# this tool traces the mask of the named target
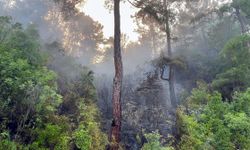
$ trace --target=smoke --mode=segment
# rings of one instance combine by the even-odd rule
[[[73,65],[79,66],[86,66],[95,72],[96,77],[100,78],[106,76],[112,80],[114,74],[113,57],[113,38],[106,38],[103,34],[103,27],[101,23],[95,21],[89,16],[81,12],[72,11],[72,14],[67,14],[68,10],[64,8],[68,6],[63,3],[56,3],[51,0],[0,0],[0,15],[5,16],[12,16],[14,21],[22,23],[25,27],[32,23],[36,25],[40,34],[43,47],[42,49],[48,52],[52,60],[50,66],[60,74],[71,78],[79,74],[79,69]],[[147,73],[154,72],[155,68],[152,64],[152,60],[160,56],[160,51],[165,48],[166,39],[164,32],[160,31],[160,27],[151,20],[144,21],[144,23],[148,24],[147,28],[140,26],[143,23],[137,18],[138,31],[141,35],[138,43],[130,43],[124,34],[122,37],[123,52],[122,50],[125,76],[130,75],[134,77],[129,80],[133,80],[136,85],[147,78]],[[199,49],[199,47],[204,47],[204,42],[195,42],[200,39],[201,32],[196,32],[195,29],[190,28],[189,20],[193,17],[192,14],[202,13],[201,8],[206,12],[216,5],[213,1],[209,2],[202,1],[198,3],[197,10],[191,9],[180,9],[177,19],[182,20],[184,22],[177,21],[173,29],[173,50],[178,50],[181,54],[177,55],[185,54],[190,64],[193,63],[192,55],[189,56],[190,49]],[[175,36],[179,39],[174,43]],[[186,45],[194,45],[190,47]]]
[[[60,75],[70,79],[75,77],[80,74],[80,69],[86,66],[95,72],[95,84],[98,92],[98,104],[102,113],[106,119],[104,125],[108,131],[110,124],[107,120],[112,118],[111,106],[112,80],[114,74],[113,57],[113,38],[105,38],[102,31],[103,26],[82,12],[74,12],[69,16],[62,11],[65,6],[59,3],[55,3],[51,0],[0,0],[0,16],[12,16],[14,21],[22,23],[25,27],[32,23],[36,25],[41,37],[42,49],[49,53],[51,60],[49,66]],[[155,72],[155,66],[151,65],[153,60],[160,56],[160,51],[165,48],[166,39],[164,32],[161,31],[159,25],[151,20],[148,20],[146,28],[140,26],[142,22],[137,23],[140,36],[138,43],[131,43],[126,40],[126,36],[122,35],[124,73],[125,73],[123,88],[123,98],[124,116],[125,122],[135,129],[139,129],[138,125],[146,128],[153,123],[152,129],[160,128],[165,130],[167,129],[157,126],[158,122],[165,120],[167,118],[158,118],[159,116],[168,117],[165,113],[171,110],[171,103],[169,97],[169,87],[168,82],[154,78]],[[215,54],[209,54],[215,50],[210,45],[218,41],[210,42],[211,38],[208,37],[212,27],[218,25],[214,20],[214,24],[208,22],[215,18],[213,16],[196,27],[190,24],[190,20],[196,15],[203,14],[209,12],[215,1],[202,0],[204,1],[198,1],[196,9],[185,9],[180,11],[177,18],[176,24],[173,25],[172,35],[174,55],[183,57],[189,67],[188,71],[176,70],[176,80],[177,78],[176,90],[177,96],[184,89],[191,89],[192,82],[205,76],[211,76],[207,67],[215,64],[210,62],[214,60]],[[231,31],[230,19],[226,24],[222,24],[221,28]],[[212,33],[217,34],[225,35],[225,30],[219,29],[220,33],[216,30]],[[225,37],[225,42],[235,33],[228,32],[229,36]],[[163,115],[159,114],[159,108],[162,108]],[[165,122],[162,126],[167,126]],[[135,117],[131,116],[137,114]]]
[[[30,24],[35,24],[37,27],[41,37],[41,42],[44,44],[43,49],[47,50],[54,59],[63,59],[63,56],[59,53],[55,53],[51,48],[57,49],[64,52],[64,55],[71,57],[74,61],[75,64],[86,66],[95,72],[96,75],[100,75],[105,74],[112,77],[114,73],[113,58],[112,38],[108,39],[105,38],[102,31],[103,27],[102,25],[83,13],[78,12],[67,18],[62,10],[64,6],[60,3],[55,3],[51,0],[0,0],[0,16],[11,16],[15,22],[19,22],[26,26]],[[123,49],[124,69],[125,74],[130,74],[136,71],[138,65],[143,65],[151,60],[152,50],[145,46],[137,49],[132,47],[130,50]],[[63,68],[67,65],[65,60],[64,62],[57,60],[53,61],[54,68],[58,67]],[[55,45],[48,48],[47,46],[55,42],[60,44],[56,48]],[[69,72],[65,72],[65,74],[72,74],[72,70]],[[70,70],[68,69],[59,69],[62,70]]]
[[[26,26],[30,24],[34,24],[38,26],[41,37],[45,40],[46,39],[47,41],[52,40],[57,40],[58,37],[57,37],[50,32],[50,30],[53,30],[57,28],[52,29],[53,26],[49,26],[49,25],[44,19],[48,12],[51,8],[50,7],[52,3],[48,1],[44,0],[35,0],[37,1],[31,0],[0,0],[0,15],[3,16],[11,16],[15,22],[19,22]]]

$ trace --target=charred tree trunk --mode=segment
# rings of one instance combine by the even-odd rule
[[[167,7],[167,3],[166,0],[164,0],[165,16],[166,20],[165,21],[165,30],[167,37],[167,48],[168,56],[171,60],[172,59],[172,55],[171,38],[171,32],[169,22],[170,20],[169,15],[169,11]],[[175,80],[174,67],[171,63],[169,66],[169,82],[170,98],[172,106],[176,107],[177,105],[176,97],[175,92]]]
[[[240,12],[240,8],[238,7],[235,8],[236,12],[235,11],[238,20],[240,24],[242,34],[245,34],[247,30],[243,19]]]
[[[156,40],[154,26],[153,22],[151,22],[149,27],[150,29],[150,34],[152,42],[152,47],[153,51],[152,49],[153,57],[154,58],[155,57],[157,49],[156,46],[156,41],[155,43]]]
[[[120,43],[121,39],[120,24],[120,0],[114,0],[114,22],[115,26],[114,33],[114,58],[115,72],[115,76],[113,82],[113,91],[112,95],[113,111],[113,118],[111,127],[110,140],[111,143],[110,148],[112,150],[118,150],[119,148],[119,143],[121,139],[121,122],[122,118],[121,101],[122,80],[123,76],[123,68],[121,52],[121,47]]]

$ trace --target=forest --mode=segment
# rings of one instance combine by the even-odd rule
[[[0,0],[0,150],[250,150],[250,0]]]

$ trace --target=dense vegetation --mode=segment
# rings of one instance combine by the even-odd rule
[[[246,35],[242,35],[233,38],[228,41],[218,55],[219,64],[217,64],[217,69],[213,68],[216,73],[211,81],[207,83],[205,82],[206,76],[203,78],[198,78],[197,87],[193,89],[187,97],[185,97],[182,103],[177,110],[177,120],[176,124],[177,132],[175,136],[177,144],[174,144],[176,148],[181,150],[194,149],[194,150],[207,149],[232,150],[237,149],[248,149],[250,145],[250,94],[249,77],[250,61],[249,63],[250,53],[249,48],[250,36]],[[160,144],[162,140],[158,132],[146,134],[145,135],[148,142],[141,148],[145,150],[166,149],[173,149],[173,147],[163,146]]]
[[[66,88],[58,87],[58,81],[60,80],[55,72],[46,68],[48,61],[46,53],[41,52],[41,47],[39,43],[39,36],[34,26],[30,26],[23,28],[21,24],[12,22],[11,18],[7,17],[0,17],[0,34],[1,38],[0,45],[0,95],[0,149],[8,149],[12,150],[19,149],[52,149],[65,150],[73,148],[84,149],[104,149],[107,141],[106,135],[100,130],[99,113],[95,103],[96,99],[96,93],[93,84],[93,74],[85,68],[77,68],[82,70],[80,75],[74,80],[64,81]]]
[[[193,13],[191,9],[180,16],[171,13],[172,9],[162,8],[161,1],[155,1],[147,0],[145,4],[138,0],[135,6],[140,10],[135,16],[140,27],[137,32],[141,35],[138,43],[128,43],[122,52],[126,55],[126,51],[138,49],[148,49],[163,50],[159,45],[172,42],[174,51],[169,45],[170,56],[161,56],[149,62],[153,64],[155,77],[162,81],[158,75],[159,70],[164,74],[163,66],[175,72],[174,77],[165,80],[169,82],[173,81],[171,91],[171,83],[169,86],[172,103],[176,120],[172,133],[169,137],[164,137],[157,131],[149,133],[138,133],[138,146],[143,150],[171,150],[175,149],[186,150],[199,150],[216,149],[220,150],[249,149],[250,145],[250,39],[249,31],[250,20],[250,4],[248,0],[236,0],[191,21],[196,23],[200,23],[198,27],[191,27],[180,20],[189,13]],[[21,23],[16,23],[9,17],[0,17],[0,149],[11,150],[100,150],[106,149],[109,142],[102,123],[102,117],[97,106],[97,93],[94,83],[94,74],[88,67],[76,65],[69,56],[59,56],[60,62],[69,68],[77,70],[75,74],[68,76],[59,70],[52,61],[52,49],[60,48],[60,43],[45,44],[41,42],[38,31],[35,25],[29,25],[25,28]],[[112,38],[104,40],[101,24],[97,29],[92,29],[88,41],[94,46],[88,49],[95,49],[103,43],[109,46],[103,49],[112,49]],[[110,143],[115,145],[115,150],[124,146],[120,143],[121,125],[122,120],[120,95],[123,88],[119,80],[119,91],[115,95],[120,99],[117,103],[119,121],[103,120],[111,123],[114,128],[118,122],[118,129],[113,131],[116,135],[117,143]],[[192,32],[187,34],[188,38],[174,42],[174,35],[183,34],[171,28],[179,23]],[[114,47],[119,50],[119,63],[122,65],[120,44]],[[112,55],[110,51],[98,52],[108,59],[108,55]],[[62,0],[69,9],[75,4],[67,5],[68,1]],[[149,76],[147,80],[152,83],[154,80]],[[182,90],[174,92],[180,86]],[[119,31],[119,43],[121,35]],[[67,63],[63,62],[66,57]],[[205,18],[210,21],[201,20]],[[120,73],[122,79],[122,69]],[[62,11],[70,11],[66,9]]]
[[[189,148],[196,149],[249,149],[250,137],[249,122],[250,118],[249,109],[250,111],[249,75],[250,64],[249,59],[250,54],[249,51],[249,45],[250,37],[247,35],[242,35],[229,40],[219,54],[219,56],[221,63],[216,67],[220,67],[220,68],[211,84],[202,83],[198,83],[198,87],[192,90],[191,95],[186,99],[185,106],[178,108],[178,122],[177,122],[179,129],[180,137],[179,149],[185,149]]]
[[[176,127],[175,140],[172,144],[176,149],[184,150],[191,149],[197,150],[204,149],[235,150],[233,149],[249,149],[250,139],[250,116],[249,112],[250,108],[250,58],[250,37],[247,29],[249,26],[249,6],[249,1],[243,0],[235,1],[231,3],[223,6],[217,11],[219,17],[208,17],[209,15],[202,16],[195,22],[202,22],[198,28],[202,31],[196,35],[192,35],[197,43],[187,47],[178,46],[175,54],[178,59],[179,56],[186,65],[185,69],[176,68],[177,74],[177,81],[186,87],[181,96],[181,104],[177,109],[176,113],[177,115],[175,127]],[[173,147],[168,147],[158,132],[145,135],[148,143],[144,144],[143,149],[151,150],[156,149],[173,149]],[[216,20],[215,23],[210,23],[200,19],[204,17],[212,20]],[[234,13],[238,11],[242,14]],[[238,20],[236,23],[234,19]]]

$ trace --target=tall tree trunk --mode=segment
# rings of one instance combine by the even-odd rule
[[[152,55],[153,53],[152,57],[154,58],[156,55],[157,48],[156,47],[156,41],[155,43],[156,40],[154,26],[153,22],[151,22],[149,27],[150,31],[150,34],[152,42]]]
[[[162,1],[164,2],[165,17],[166,18],[165,23],[165,30],[167,37],[167,48],[168,56],[171,60],[172,59],[172,55],[171,38],[171,32],[169,22],[170,21],[169,16],[169,11],[167,7],[167,3],[166,0]],[[172,64],[170,64],[169,69],[169,83],[170,97],[171,103],[173,107],[176,107],[177,105],[176,97],[175,92],[175,79],[174,68]]]
[[[115,26],[114,31],[114,58],[115,72],[115,76],[113,82],[113,91],[112,95],[113,111],[113,119],[111,127],[110,139],[111,145],[111,150],[118,150],[119,148],[119,143],[121,139],[120,137],[121,135],[121,122],[122,118],[121,101],[122,80],[123,76],[123,68],[121,52],[121,43],[120,45],[121,40],[120,21],[120,0],[114,0],[114,22]]]
[[[240,24],[241,28],[242,35],[243,34],[245,34],[247,30],[246,29],[246,25],[245,27],[244,21],[242,17],[240,12],[240,8],[238,7],[235,8],[236,12],[235,12],[238,20]]]

